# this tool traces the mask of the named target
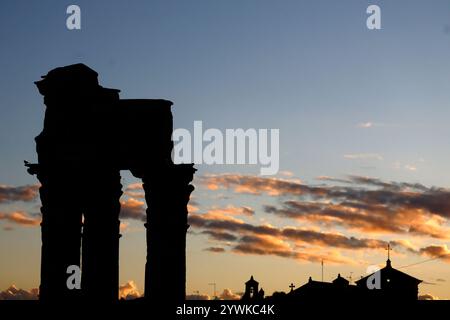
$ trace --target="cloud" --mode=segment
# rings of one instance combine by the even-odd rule
[[[438,300],[440,299],[436,296],[434,296],[430,294],[423,294],[418,296],[418,300]]]
[[[289,177],[295,176],[294,175],[294,173],[290,171],[286,170],[282,170],[281,172],[280,170],[278,174],[282,176]]]
[[[241,296],[232,292],[230,289],[224,289],[222,293],[221,293],[216,297],[220,300],[240,300]],[[199,292],[195,292],[197,293],[187,295],[185,300],[211,300],[211,297],[207,294],[203,294]]]
[[[221,300],[240,300],[241,296],[232,292],[230,289],[224,289],[223,292],[217,297]]]
[[[146,221],[145,202],[132,198],[131,198],[121,201],[121,206],[120,217],[124,219],[133,219],[137,220]]]
[[[190,213],[196,212],[200,209],[192,204],[188,204],[187,206],[189,214]]]
[[[350,250],[367,249],[383,249],[387,247],[387,242],[371,239],[360,239],[353,237],[349,237],[336,233],[328,233],[305,229],[290,227],[279,228],[269,225],[255,225],[244,222],[238,219],[231,219],[225,220],[220,217],[203,214],[194,214],[189,216],[189,223],[195,228],[201,230],[201,233],[209,235],[212,240],[218,240],[218,235],[220,236],[220,240],[224,240],[222,235],[227,234],[227,245],[231,247],[232,252],[240,254],[265,255],[271,255],[298,260],[318,262],[324,259],[332,263],[340,263],[355,264],[351,260],[330,249],[334,248]],[[214,252],[224,252],[227,250],[214,250]],[[301,247],[301,253],[297,250]]]
[[[417,167],[414,165],[407,164],[404,166],[406,170],[411,171],[417,171]]]
[[[434,187],[427,187],[419,183],[395,182],[384,181],[376,178],[350,175],[342,179],[324,176],[319,178],[327,184],[315,185],[305,184],[300,181],[277,178],[234,174],[201,176],[200,183],[207,188],[215,190],[223,189],[234,190],[236,194],[268,195],[277,199],[280,204],[262,206],[265,212],[279,217],[293,219],[309,225],[331,228],[340,227],[347,231],[355,231],[374,235],[374,237],[353,237],[334,232],[320,232],[315,229],[292,227],[279,228],[267,224],[257,225],[247,223],[235,217],[219,212],[191,215],[190,222],[194,228],[200,229],[213,240],[216,232],[231,234],[239,238],[235,241],[230,236],[228,245],[231,252],[247,254],[263,254],[281,256],[299,260],[316,261],[319,257],[329,253],[323,253],[324,249],[329,248],[338,254],[338,250],[385,249],[387,242],[375,239],[381,234],[407,235],[445,240],[450,239],[449,219],[450,215],[450,189]],[[390,241],[397,250],[420,255],[440,258],[445,261],[450,261],[448,253],[449,249],[444,245],[435,245],[422,248],[418,248],[405,241]],[[271,237],[284,241],[274,248],[275,243]],[[315,251],[306,252],[305,248],[315,247]],[[335,260],[343,261],[347,258],[338,256]],[[340,183],[329,186],[328,182]],[[303,255],[299,254],[299,246]]]
[[[225,249],[221,247],[207,247],[209,248],[205,248],[204,251],[208,251],[214,253],[221,253],[225,252]]]
[[[448,239],[450,235],[449,229],[446,225],[450,216],[450,189],[427,187],[419,183],[389,182],[375,178],[359,176],[349,176],[344,179],[322,176],[319,180],[327,182],[339,182],[341,185],[307,185],[298,181],[256,176],[224,174],[204,177],[201,181],[207,188],[222,189],[233,189],[235,193],[259,195],[264,194],[276,197],[282,202],[282,207],[266,206],[264,211],[290,218],[312,222],[319,222],[329,226],[334,225],[347,227],[367,232],[380,233],[406,233],[431,237],[441,239]],[[295,198],[291,200],[284,200],[289,196]]]
[[[37,300],[39,291],[38,288],[33,288],[28,291],[28,290],[21,289],[17,288],[13,283],[10,287],[5,290],[0,292],[0,300]]]
[[[194,294],[186,295],[186,300],[211,300],[209,295],[205,294],[195,293],[197,294]]]
[[[247,254],[266,255],[272,255],[289,258],[295,258],[295,251],[293,251],[290,245],[284,241],[272,236],[260,235],[245,235],[239,239],[238,243],[233,249],[234,252]]]
[[[225,215],[244,216],[250,216],[254,215],[254,211],[251,207],[247,206],[237,207],[230,205],[226,206],[228,207],[222,208],[213,208],[207,211],[211,214],[221,214]]]
[[[128,185],[126,188],[127,191],[138,191],[143,190],[143,184],[140,182],[136,183],[133,183]]]
[[[233,188],[236,193],[259,195],[265,193],[272,196],[277,196],[284,193],[301,194],[304,192],[302,182],[291,179],[273,178],[265,178],[260,176],[256,176],[232,174],[224,174],[222,175],[213,175],[201,176],[197,179],[200,183],[210,190],[227,189]]]
[[[128,230],[129,224],[125,222],[123,222],[121,220],[119,228],[121,233],[125,233]]]
[[[388,233],[424,235],[440,239],[447,239],[450,235],[450,228],[444,227],[445,219],[436,215],[428,214],[424,214],[422,210],[417,210],[386,206],[374,204],[374,205],[344,201],[340,203],[322,202],[314,202],[290,200],[283,202],[282,208],[277,208],[273,206],[264,206],[265,212],[277,215],[282,217],[295,219],[299,221],[319,223],[328,226],[343,226],[349,229],[370,233]]]
[[[380,123],[368,121],[366,122],[357,123],[356,128],[366,129],[378,127],[399,127],[399,125],[398,124]]]
[[[6,203],[10,202],[19,201],[29,202],[35,200],[38,194],[39,185],[28,185],[15,187],[6,185],[0,185],[0,203]]]
[[[15,211],[17,212],[7,213],[0,213],[0,220],[4,220],[17,225],[24,226],[36,226],[40,224],[41,220],[40,218],[36,218],[28,216],[25,212],[19,211]]]
[[[353,183],[350,180],[346,179],[336,178],[328,176],[320,176],[316,177],[316,180],[324,181],[328,182],[332,182],[348,184]]]
[[[204,230],[206,231],[202,231],[201,233],[209,235],[212,239],[222,241],[234,241],[238,238],[237,237],[230,233],[217,231],[209,230]]]
[[[124,284],[119,286],[119,297],[120,299],[129,300],[135,299],[141,297],[141,295],[134,281],[129,281]]]
[[[383,158],[380,154],[374,153],[359,153],[357,154],[345,154],[344,157],[345,159],[354,160],[360,159],[365,160],[379,160],[379,161],[383,160]]]
[[[374,126],[375,125],[371,122],[365,122],[357,124],[357,127],[360,128],[370,128]]]
[[[279,238],[284,238],[290,240],[307,244],[312,244],[350,249],[384,248],[387,246],[387,242],[369,239],[359,239],[352,237],[347,237],[343,235],[335,233],[327,233],[313,230],[290,227],[279,228],[269,225],[255,225],[239,221],[214,219],[206,215],[194,214],[189,217],[189,222],[192,226],[210,231],[221,232],[227,231],[230,233],[249,234],[263,236],[271,236]]]
[[[129,184],[125,189],[124,194],[130,197],[138,199],[145,199],[145,192],[144,194],[142,183],[131,183],[133,184]]]
[[[435,258],[440,258],[448,262],[450,262],[450,251],[447,246],[447,245],[443,244],[445,245],[431,245],[420,249],[419,252],[424,255],[428,256],[434,259]]]

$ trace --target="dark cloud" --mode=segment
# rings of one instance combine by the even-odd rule
[[[288,258],[295,258],[296,254],[289,245],[283,242],[279,241],[270,237],[259,236],[255,235],[247,235],[240,238],[238,243],[233,247],[233,251],[240,253],[262,255],[273,255]]]
[[[290,200],[284,201],[281,209],[274,206],[264,206],[265,212],[288,218],[311,222],[316,222],[331,226],[337,225],[365,232],[383,233],[409,233],[419,235],[424,235],[440,239],[446,239],[450,236],[449,229],[445,227],[443,218],[433,217],[425,214],[420,210],[411,210],[396,208],[374,204],[367,204],[359,202],[343,202],[339,203],[325,202],[314,202]],[[437,223],[432,224],[426,223],[433,220]]]
[[[209,248],[205,248],[204,251],[207,251],[215,253],[222,253],[226,251],[224,248],[220,247],[207,247]]]
[[[213,240],[227,241],[226,245],[230,247],[232,252],[242,254],[265,255],[271,255],[299,260],[319,262],[323,259],[333,263],[344,263],[351,264],[355,262],[339,254],[339,250],[385,250],[389,242],[376,239],[354,237],[332,232],[326,232],[310,229],[291,227],[276,227],[269,225],[254,225],[225,215],[221,216],[207,214],[193,214],[189,216],[189,223],[195,229],[201,230],[200,234],[207,234]],[[391,247],[400,252],[404,252],[436,258],[440,258],[445,261],[450,261],[450,250],[444,245],[434,245],[417,249],[413,247],[407,241],[389,241]],[[218,250],[217,252],[225,252],[226,250]]]
[[[17,201],[23,201],[27,202],[35,200],[37,198],[39,187],[38,185],[29,185],[14,187],[15,186],[0,185],[0,204],[5,203]]]
[[[299,181],[257,176],[225,174],[201,177],[200,182],[213,191],[221,188],[232,189],[237,193],[245,193],[258,195],[265,194],[278,197],[282,203],[282,207],[266,206],[264,211],[290,218],[299,219],[352,228],[367,232],[411,233],[411,234],[428,236],[439,239],[450,239],[450,230],[446,225],[450,216],[450,189],[432,187],[428,188],[419,183],[387,182],[375,178],[356,176],[350,176],[346,179],[339,179],[321,176],[319,180],[343,183],[345,185],[321,185],[317,186],[304,184]],[[288,196],[296,199],[286,200]]]
[[[205,230],[201,232],[201,233],[209,235],[212,239],[222,241],[234,241],[238,238],[237,237],[230,233],[224,232],[215,231],[211,230]]]
[[[350,249],[379,248],[385,248],[388,242],[370,239],[359,239],[338,234],[321,232],[312,230],[299,229],[291,227],[282,228],[278,228],[268,225],[255,225],[233,220],[223,220],[209,217],[206,215],[194,214],[189,217],[189,223],[195,227],[206,229],[207,233],[211,231],[215,232],[242,233],[265,236],[270,236],[287,239],[287,240],[305,242],[303,243]]]
[[[290,227],[278,228],[268,225],[254,225],[235,219],[206,214],[193,214],[189,216],[189,223],[196,229],[202,230],[201,233],[210,235],[212,240],[217,240],[219,234],[220,240],[224,240],[220,237],[223,233],[234,236],[228,238],[227,245],[231,247],[231,251],[240,254],[267,255],[272,255],[287,258],[317,262],[323,259],[333,263],[353,263],[348,259],[341,256],[336,252],[320,253],[319,251],[329,251],[335,248],[354,250],[361,249],[383,249],[387,246],[387,242],[370,239],[360,239],[353,237],[347,237],[341,234],[320,232],[313,230],[308,230]],[[304,245],[316,247],[312,250],[305,250]],[[297,251],[302,246],[302,252]]]
[[[420,249],[419,252],[420,253],[424,255],[428,256],[434,259],[434,258],[438,259],[439,258],[444,260],[450,262],[450,249],[448,249],[447,245],[431,245]]]

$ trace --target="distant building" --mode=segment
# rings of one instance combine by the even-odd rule
[[[245,291],[241,299],[243,301],[256,301],[263,300],[264,298],[264,294],[265,294],[263,289],[258,290],[259,284],[256,280],[255,281],[252,275],[251,277],[245,284]]]
[[[413,301],[418,299],[418,286],[422,281],[398,270],[392,267],[389,257],[385,267],[355,282],[356,285],[350,284],[350,282],[339,274],[332,282],[315,281],[310,277],[307,283],[294,290],[294,284],[290,285],[291,291],[287,294],[283,292],[276,292],[273,296],[268,298],[274,301],[281,302],[295,302],[323,300],[334,301],[349,301],[388,300]],[[241,300],[249,300],[253,293],[258,292],[258,283],[252,277],[246,284],[246,292]]]
[[[310,277],[308,282],[302,286],[292,291],[288,294],[289,300],[311,300],[322,299],[329,300],[327,299],[336,300],[348,300],[357,298],[360,291],[358,287],[349,284],[349,281],[342,277],[338,274],[337,278],[330,282],[315,281]]]
[[[367,282],[375,281],[376,275],[373,273],[356,281],[356,286],[365,292],[368,296],[368,298],[377,298],[399,300],[418,300],[418,285],[423,281],[397,270],[392,267],[390,259],[386,260],[386,266],[378,271],[380,289],[375,289],[369,290],[368,287]]]

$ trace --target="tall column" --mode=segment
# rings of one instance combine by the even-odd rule
[[[83,298],[88,301],[107,302],[114,302],[118,300],[119,274],[119,249],[120,227],[119,212],[120,214],[120,200],[122,186],[120,182],[120,171],[106,170],[100,168],[91,174],[91,178],[85,188],[85,204],[83,208],[84,217],[82,243],[82,282]]]
[[[42,220],[41,225],[42,249],[41,256],[41,280],[39,296],[41,301],[77,301],[80,297],[80,290],[70,290],[67,285],[67,280],[69,276],[67,273],[67,267],[73,265],[80,266],[81,227],[82,215],[77,197],[80,195],[77,192],[76,183],[72,180],[73,176],[57,169],[49,173],[48,168],[41,167],[35,172],[41,184],[40,191]]]
[[[171,164],[164,167],[156,169],[143,175],[143,184],[146,200],[148,206],[147,213],[146,233],[147,237],[147,258],[145,270],[145,297],[151,302],[161,302],[175,304],[185,301],[186,288],[186,233],[188,228],[187,219],[188,213],[187,206],[191,192],[195,189],[190,183],[196,170],[192,164],[175,165]]]

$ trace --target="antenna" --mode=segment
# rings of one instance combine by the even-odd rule
[[[323,278],[323,276],[324,262],[322,258],[321,263],[321,271],[322,283],[324,281]]]
[[[387,249],[386,249],[388,252],[388,260],[390,260],[390,252],[391,250],[390,241],[387,245]]]
[[[216,292],[216,283],[214,282],[212,283],[208,283],[208,285],[213,286],[214,292],[214,298],[216,298],[217,297]]]

